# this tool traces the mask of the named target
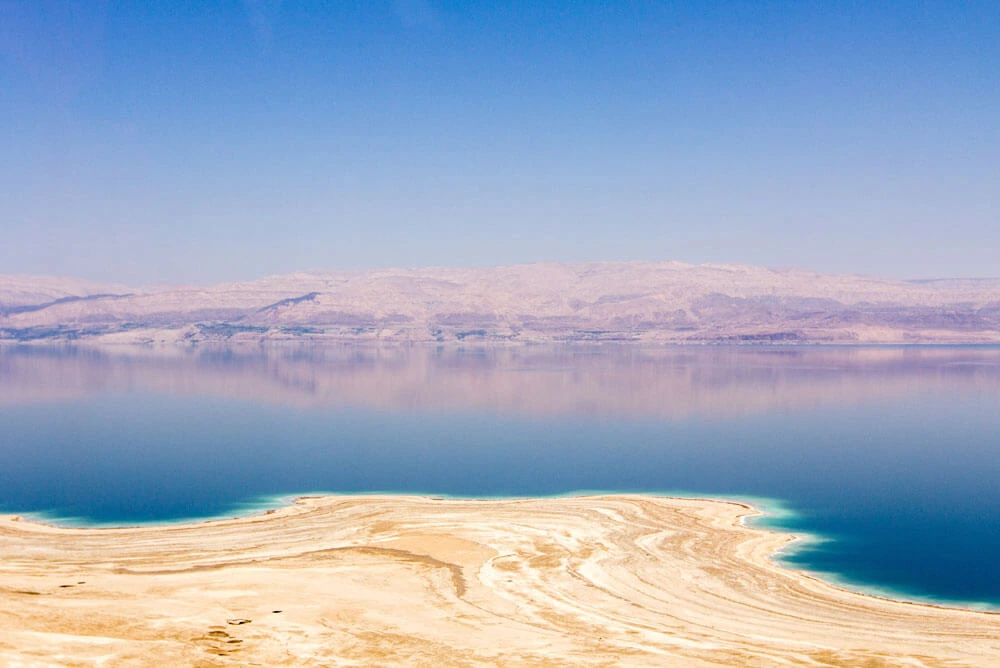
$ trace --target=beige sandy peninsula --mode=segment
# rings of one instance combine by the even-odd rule
[[[61,529],[10,517],[0,518],[0,665],[141,666],[415,665],[424,666],[502,665],[809,666],[1000,666],[1000,615],[888,601],[848,592],[774,564],[769,557],[791,539],[788,535],[745,527],[739,520],[755,511],[731,502],[635,496],[474,501],[408,497],[311,497],[266,515],[188,525],[114,529]]]

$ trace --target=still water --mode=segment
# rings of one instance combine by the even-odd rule
[[[660,492],[749,498],[772,511],[765,523],[815,537],[782,559],[860,589],[908,598],[1000,605],[1000,348],[672,347],[539,347],[463,349],[291,346],[256,349],[162,350],[0,347],[0,510],[75,524],[129,524],[237,514],[278,503],[279,497],[312,492],[397,492],[468,496],[558,495],[584,491]]]

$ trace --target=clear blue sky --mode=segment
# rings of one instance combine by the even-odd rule
[[[903,277],[1000,275],[1000,2],[949,2],[461,2],[434,0],[296,2],[292,0],[196,2],[0,0],[0,273],[62,274],[141,285],[169,282],[211,283],[312,268],[501,264],[555,260],[678,259],[691,262],[735,262]]]

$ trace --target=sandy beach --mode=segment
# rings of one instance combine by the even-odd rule
[[[476,501],[394,496],[310,497],[264,515],[194,524],[115,529],[58,528],[10,516],[0,517],[0,664],[10,666],[423,665],[877,666],[1000,666],[1000,615],[891,601],[849,592],[773,563],[769,557],[792,540],[789,535],[743,526],[740,519],[757,511],[732,502],[636,496],[614,496]]]

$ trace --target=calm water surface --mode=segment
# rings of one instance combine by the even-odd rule
[[[584,491],[676,492],[761,498],[787,511],[768,518],[770,524],[822,537],[784,558],[853,585],[906,597],[1000,605],[1000,348],[533,348],[457,350],[299,346],[266,349],[178,351],[0,348],[0,510],[83,524],[133,524],[240,513],[283,496],[312,492],[404,492],[472,496],[553,495]]]

